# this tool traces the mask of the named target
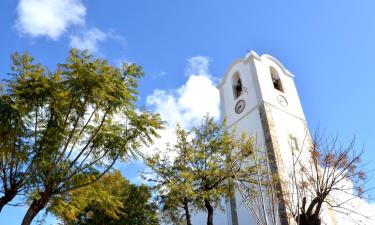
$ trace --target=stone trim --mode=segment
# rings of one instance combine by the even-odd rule
[[[291,215],[288,213],[285,201],[285,197],[287,192],[287,187],[281,184],[285,181],[285,172],[283,166],[282,159],[279,146],[274,123],[272,115],[271,106],[265,102],[259,106],[259,112],[262,126],[264,134],[265,142],[267,153],[270,163],[271,172],[277,175],[277,179],[281,181],[276,187],[278,192],[277,195],[279,199],[279,208],[278,210],[280,215],[280,219],[281,225],[291,225],[289,219]]]

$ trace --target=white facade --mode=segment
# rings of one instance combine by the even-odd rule
[[[228,128],[235,127],[239,135],[244,131],[251,135],[255,135],[258,146],[273,153],[276,164],[276,170],[282,180],[286,181],[289,173],[287,165],[291,165],[292,155],[291,148],[296,147],[302,150],[305,142],[310,140],[309,134],[305,118],[294,81],[294,76],[277,60],[271,56],[267,55],[258,56],[255,52],[250,52],[244,59],[240,59],[234,62],[227,70],[222,81],[218,86],[220,93],[222,115],[227,118],[227,124]],[[228,225],[255,225],[251,218],[250,214],[241,201],[239,194],[235,199],[227,202],[226,211]],[[236,88],[239,78],[241,82],[242,91],[236,93]],[[288,224],[285,221],[281,224]],[[221,224],[222,220],[218,223],[214,224]]]

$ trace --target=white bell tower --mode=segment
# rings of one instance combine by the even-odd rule
[[[259,56],[253,51],[246,55],[245,59],[239,59],[229,66],[221,82],[218,86],[220,91],[221,105],[221,109],[223,116],[227,118],[227,124],[228,128],[235,126],[239,135],[244,131],[251,135],[256,135],[257,145],[264,148],[273,159],[274,162],[271,169],[278,174],[281,180],[285,180],[288,174],[285,170],[285,165],[290,165],[291,161],[290,156],[293,148],[299,149],[303,147],[303,142],[306,138],[310,138],[305,118],[293,78],[295,77],[277,60],[271,56],[267,55]],[[252,225],[249,213],[241,201],[241,198],[238,196],[227,203],[227,208],[228,224],[233,225]],[[282,225],[288,225],[285,206],[281,204],[278,211],[281,213],[280,220]],[[285,189],[280,191],[284,193]]]

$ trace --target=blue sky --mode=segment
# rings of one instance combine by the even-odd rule
[[[374,74],[375,56],[375,2],[370,0],[366,1],[330,1],[318,0],[312,1],[198,0],[181,1],[169,0],[108,1],[90,0],[1,0],[0,5],[0,78],[6,78],[9,71],[10,53],[28,51],[40,62],[52,68],[65,59],[70,47],[88,47],[95,55],[106,58],[116,66],[123,61],[135,62],[143,66],[146,76],[141,80],[139,105],[155,110],[163,110],[160,100],[177,108],[177,112],[168,116],[190,122],[195,121],[202,112],[192,107],[196,107],[189,99],[194,96],[189,88],[198,86],[214,95],[214,90],[210,89],[222,76],[229,64],[237,58],[244,57],[248,50],[253,50],[260,54],[270,54],[277,58],[296,76],[295,80],[311,132],[318,126],[334,136],[337,132],[343,140],[356,135],[358,147],[363,145],[365,150],[364,161],[368,162],[368,169],[375,169],[375,135]],[[123,174],[133,180],[138,167],[133,165],[120,165]],[[8,221],[7,225],[18,224],[23,215],[20,209],[15,210],[8,209],[16,218]],[[217,98],[203,99],[212,102],[201,108],[217,113]],[[5,211],[0,216],[0,221],[9,220],[11,215],[4,216]],[[375,186],[373,180],[370,185]]]

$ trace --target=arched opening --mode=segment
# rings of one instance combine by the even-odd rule
[[[274,88],[279,91],[282,92],[284,92],[283,86],[282,85],[281,80],[278,73],[276,69],[272,67],[270,67],[270,72]]]
[[[243,89],[242,82],[240,78],[240,76],[238,72],[237,72],[233,75],[232,79],[232,83],[234,99],[236,99],[243,93]]]

